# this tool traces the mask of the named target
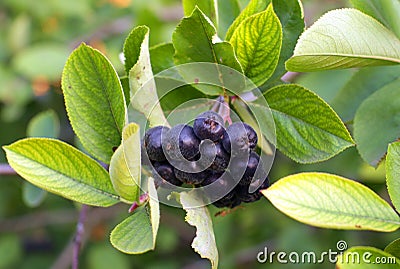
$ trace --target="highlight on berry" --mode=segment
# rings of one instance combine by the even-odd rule
[[[268,173],[264,171],[260,157],[255,151],[258,140],[257,134],[251,126],[241,121],[234,122],[226,127],[223,118],[217,113],[210,110],[197,115],[193,122],[193,126],[186,124],[179,124],[170,128],[163,126],[158,126],[148,129],[145,133],[142,145],[142,163],[150,167],[157,186],[172,189],[176,186],[203,188],[205,198],[211,201],[213,205],[219,208],[235,208],[243,202],[250,203],[261,199],[262,195],[260,191],[269,187]]]

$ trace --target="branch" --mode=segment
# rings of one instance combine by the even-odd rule
[[[15,171],[10,165],[6,164],[0,164],[0,175],[17,175],[17,173]]]
[[[84,225],[86,221],[88,211],[90,206],[83,204],[79,215],[79,219],[77,224],[76,233],[73,242],[73,250],[72,265],[72,269],[78,269],[79,267],[79,252],[81,248],[84,233],[85,229]]]

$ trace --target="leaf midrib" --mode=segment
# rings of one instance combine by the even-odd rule
[[[303,120],[297,117],[292,115],[278,110],[273,108],[270,105],[269,109],[273,112],[284,115],[288,116],[299,122],[313,127],[324,132],[332,135],[339,138],[344,141],[349,142],[347,143],[353,144],[353,142],[347,140],[342,137],[338,136],[338,135],[331,132],[327,130],[321,128],[309,122]],[[253,103],[252,105],[256,106],[260,108],[261,108],[261,106]]]
[[[310,57],[321,56],[333,56],[337,57],[356,58],[367,59],[380,60],[384,61],[395,62],[400,63],[400,55],[398,59],[396,58],[387,57],[374,55],[360,55],[356,54],[334,53],[300,53],[293,56],[292,59],[299,57],[305,57],[312,56]]]
[[[280,195],[279,199],[288,203],[290,203],[298,206],[302,208],[305,208],[310,209],[313,211],[327,213],[334,216],[342,216],[356,218],[375,221],[380,221],[386,223],[400,225],[400,221],[389,220],[387,219],[383,219],[376,217],[367,216],[361,215],[357,215],[346,212],[329,210],[319,208],[308,205],[295,202],[292,200],[286,199],[281,196]]]
[[[101,85],[101,89],[103,93],[106,97],[106,100],[108,104],[109,111],[111,112],[114,123],[120,137],[122,137],[122,131],[118,125],[117,118],[116,120],[116,115],[114,111],[113,107],[111,104],[111,99],[108,93],[107,88],[108,88],[105,83],[104,80],[98,77],[96,79]],[[96,72],[96,73],[101,74],[98,69],[96,64],[93,59],[95,57],[94,53],[95,52],[91,51],[90,52],[94,57],[89,57],[89,60],[94,68]],[[105,62],[109,64],[110,64],[106,58],[104,57]],[[114,73],[110,76],[116,75],[115,72],[111,66],[112,71],[114,71]],[[119,89],[122,87],[118,87]]]
[[[96,192],[100,194],[104,195],[110,198],[116,199],[118,202],[120,199],[121,198],[117,195],[116,195],[104,190],[98,189],[95,187],[86,183],[73,178],[66,174],[60,171],[58,171],[53,168],[35,160],[30,158],[27,156],[22,154],[22,153],[9,149],[7,149],[14,153],[30,161],[46,168],[63,176],[72,181],[87,187],[90,189],[92,189]]]

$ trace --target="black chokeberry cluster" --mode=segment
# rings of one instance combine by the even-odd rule
[[[257,135],[253,128],[242,122],[235,122],[224,129],[224,121],[220,115],[212,111],[207,111],[197,116],[192,126],[180,124],[170,128],[163,126],[157,126],[146,131],[143,142],[144,163],[151,165],[157,186],[163,185],[167,187],[168,183],[178,186],[188,184],[198,187],[202,187],[213,184],[211,191],[206,191],[206,195],[211,199],[216,195],[223,192],[224,196],[212,203],[217,207],[227,207],[232,208],[237,206],[243,202],[247,203],[257,201],[262,197],[260,190],[265,189],[270,185],[266,174],[260,165],[260,156],[254,151],[258,140]],[[229,185],[234,188],[227,189]],[[248,190],[257,189],[252,192]]]

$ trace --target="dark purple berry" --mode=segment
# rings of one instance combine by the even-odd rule
[[[261,186],[253,192],[251,194],[249,191],[249,187],[250,189],[253,184],[259,184],[259,180],[249,185],[239,185],[235,187],[235,190],[238,197],[241,201],[247,203],[254,202],[258,200],[263,196],[261,192],[261,190],[265,189],[269,187],[269,182],[268,178],[265,178],[265,179]]]
[[[257,135],[255,131],[252,127],[245,123],[241,122],[236,122],[230,125],[229,125],[226,131],[227,134],[223,134],[222,144],[226,151],[233,154],[233,155],[237,154],[241,154],[241,153],[250,151],[252,149],[257,145],[258,139]]]
[[[232,191],[220,199],[212,203],[215,206],[219,208],[227,207],[229,208],[233,208],[239,205],[240,205],[241,201],[238,197],[234,191]]]
[[[171,158],[175,160],[182,160],[181,156],[188,160],[191,160],[200,154],[199,149],[200,141],[194,132],[192,127],[184,124],[177,125],[167,132],[162,141],[164,149],[167,155]]]
[[[260,158],[258,154],[254,152],[250,152],[247,159],[244,155],[233,157],[229,166],[232,174],[237,180],[240,177],[239,185],[248,185],[253,179],[256,176],[255,180],[267,177],[266,174],[261,166],[256,175],[256,171],[260,161]]]
[[[157,179],[162,178],[161,183],[163,179],[164,180],[174,185],[178,186],[182,185],[182,182],[175,177],[174,169],[169,163],[165,162],[161,163],[159,162],[155,162],[153,165],[154,169],[157,174],[155,177]]]
[[[177,179],[184,183],[189,184],[200,185],[204,180],[210,176],[211,172],[207,170],[204,170],[200,172],[196,172],[199,170],[195,162],[193,162],[192,164],[191,162],[192,169],[189,168],[191,167],[186,167],[185,171],[180,170],[176,168],[175,169],[175,175]]]
[[[145,134],[143,144],[144,142],[144,148],[145,148],[149,159],[153,161],[158,161],[158,162],[167,160],[166,159],[162,147],[162,136],[164,136],[169,129],[168,127],[162,126],[158,126],[147,130]]]
[[[213,143],[209,141],[203,141],[200,145],[200,149],[201,155],[204,159],[204,162],[208,162],[212,161],[211,165],[207,168],[215,172],[224,172],[228,166],[230,158],[230,156],[224,149],[221,143]]]
[[[224,126],[222,117],[218,114],[212,111],[207,111],[199,115],[198,115],[194,121],[193,127],[196,135],[198,137],[202,140],[209,139],[215,142],[221,140],[224,130]]]

